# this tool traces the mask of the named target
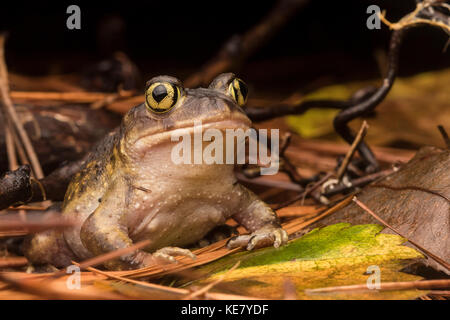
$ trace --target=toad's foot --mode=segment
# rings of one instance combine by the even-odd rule
[[[227,246],[230,249],[238,247],[242,247],[246,246],[246,250],[251,250],[257,248],[266,247],[272,245],[277,248],[284,244],[288,242],[288,235],[286,231],[281,228],[269,227],[271,228],[263,228],[256,231],[249,235],[243,235],[236,237],[232,238],[228,241]]]
[[[190,250],[177,247],[165,247],[163,248],[158,250],[152,254],[152,256],[157,262],[166,263],[175,263],[179,262],[174,258],[177,256],[183,256],[188,257],[194,260],[196,259],[196,257]]]

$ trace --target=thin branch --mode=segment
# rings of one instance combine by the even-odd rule
[[[30,185],[30,167],[27,165],[23,165],[14,171],[10,171],[6,172],[0,176],[0,211],[12,205],[16,205],[26,203],[31,199],[32,195],[32,191],[30,187],[22,187]]]
[[[375,188],[384,188],[397,191],[411,190],[424,192],[427,193],[438,196],[450,203],[450,198],[443,194],[437,191],[428,189],[422,187],[414,186],[401,186],[397,187],[384,184],[373,184],[375,185],[371,185],[368,187]]]
[[[57,169],[42,179],[37,180],[30,177],[30,167],[24,164],[14,171],[9,171],[0,176],[0,210],[16,205],[32,202],[39,202],[47,200],[62,201],[64,197],[67,187],[73,175],[81,169],[85,159],[83,159],[71,162]]]
[[[296,103],[285,103],[263,107],[246,107],[244,110],[249,117],[253,122],[259,122],[269,120],[271,119],[288,115],[300,115],[313,108],[328,109],[332,108],[337,109],[346,109],[354,104],[353,100],[344,101],[338,100],[307,100]]]
[[[112,279],[126,282],[134,284],[155,290],[161,291],[165,293],[175,294],[178,295],[182,295],[188,293],[189,291],[185,289],[181,289],[169,287],[142,281],[127,278],[116,275],[110,272],[102,271],[93,267],[86,267],[85,269],[94,273],[99,274]],[[75,266],[81,267],[79,263],[73,262]]]
[[[329,209],[310,219],[305,221],[301,218],[295,219],[283,225],[283,227],[289,235],[294,234],[300,231],[314,223],[330,215],[347,206],[351,201],[352,197],[347,197]]]
[[[97,289],[83,288],[80,290],[70,290],[64,285],[61,287],[49,285],[48,281],[40,274],[38,278],[33,275],[24,274],[27,276],[18,277],[16,272],[4,272],[0,274],[0,280],[5,283],[9,284],[18,290],[32,294],[38,298],[42,299],[43,297],[49,299],[58,300],[62,299],[79,300],[108,299],[106,300],[119,299],[123,300],[127,298],[126,296],[103,290]]]
[[[441,125],[439,125],[437,126],[443,138],[446,145],[447,149],[450,149],[450,138],[444,127]]]
[[[9,232],[9,231],[20,232],[24,230],[28,232],[41,232],[50,229],[62,229],[76,226],[76,223],[66,220],[61,219],[59,214],[55,214],[54,213],[55,217],[48,217],[40,221],[24,221],[21,219],[0,219],[0,231],[4,231]]]
[[[365,211],[368,213],[378,221],[382,223],[385,227],[387,227],[399,235],[404,238],[423,252],[427,255],[432,258],[446,269],[450,271],[450,264],[445,261],[439,257],[435,255],[420,245],[407,238],[401,234],[398,230],[390,225],[376,214],[363,203],[356,198],[356,195],[352,200],[360,207]]]
[[[345,193],[355,189],[355,188],[362,187],[374,181],[378,180],[387,176],[397,171],[397,168],[393,168],[381,171],[368,175],[350,181],[348,185],[338,184],[340,185],[333,186],[333,188],[324,192],[323,195],[328,198],[334,195],[341,193]]]
[[[102,271],[92,267],[87,267],[86,269],[94,273],[99,274],[108,278],[125,282],[130,283],[146,288],[154,290],[159,291],[166,294],[171,294],[182,297],[181,296],[189,294],[189,290],[180,288],[175,288],[156,284],[123,277],[115,274],[111,272]],[[213,293],[209,292],[205,292],[205,299],[226,300],[255,300],[259,298],[245,296],[228,294],[215,292]],[[79,266],[79,264],[74,262],[75,265]]]
[[[228,270],[223,274],[216,280],[203,287],[202,288],[191,293],[182,299],[185,300],[190,300],[199,296],[206,294],[211,289],[215,286],[221,282],[234,270],[240,265],[240,261],[238,261],[233,267]]]
[[[8,160],[9,170],[12,171],[17,169],[18,165],[15,148],[14,141],[10,124],[10,121],[5,117],[4,121],[6,122],[4,127],[5,131],[5,136],[6,148]]]
[[[84,269],[88,267],[95,266],[129,253],[144,248],[150,244],[152,240],[144,240],[125,248],[123,248],[99,255],[79,263],[79,268]],[[62,270],[61,273],[65,275],[65,270]]]
[[[286,279],[283,284],[283,296],[284,300],[297,300],[297,295],[296,288],[295,284],[290,280],[292,279]]]
[[[28,260],[24,257],[1,257],[0,260],[0,268],[15,267],[20,267],[24,266],[28,264]]]
[[[296,13],[300,8],[308,3],[308,0],[278,0],[275,6],[261,22],[242,35],[236,35],[231,38],[216,55],[215,57],[196,73],[187,78],[184,82],[187,87],[195,87],[209,83],[214,77],[221,73],[226,72],[231,70],[244,61],[255,52],[283,27]]]
[[[303,188],[297,184],[292,182],[286,181],[270,180],[266,178],[262,177],[252,178],[247,178],[244,174],[237,172],[236,176],[239,180],[239,181],[248,183],[256,185],[266,186],[269,187],[282,189],[291,191],[302,192]]]
[[[317,189],[333,175],[332,173],[328,173],[318,181],[312,185],[312,187],[306,189],[305,191],[291,199],[284,202],[276,207],[275,210],[277,210],[287,206],[299,200],[304,199],[310,194]]]
[[[4,47],[5,37],[2,35],[0,35],[0,93],[3,103],[2,103],[5,113],[9,118],[13,124],[20,138],[24,145],[25,150],[29,159],[34,172],[36,178],[40,179],[44,177],[44,175],[38,158],[35,152],[32,144],[17,114],[9,95],[8,74],[5,59],[4,51]]]
[[[334,119],[333,124],[336,132],[340,134],[348,143],[352,143],[354,140],[354,136],[351,129],[349,128],[348,123],[355,118],[360,117],[375,109],[385,98],[391,89],[397,76],[398,68],[398,60],[400,47],[404,34],[404,30],[395,30],[392,34],[390,42],[389,52],[388,73],[384,78],[380,87],[376,89],[376,91],[368,97],[353,104],[351,107],[341,111]],[[372,152],[365,143],[359,143],[358,150],[362,158],[368,162],[368,164],[372,166],[374,170],[378,168],[377,162]]]
[[[342,163],[337,172],[337,180],[340,181],[346,171],[351,159],[352,159],[355,152],[360,143],[365,136],[369,127],[366,121],[363,121],[363,123],[359,131],[350,148],[346,154],[344,159]]]
[[[437,280],[422,280],[418,281],[398,282],[380,282],[380,289],[369,289],[367,284],[340,286],[330,287],[311,289],[306,289],[305,292],[306,294],[310,294],[343,292],[366,291],[382,291],[413,290],[446,289],[450,289],[450,279],[441,279]]]
[[[29,160],[28,159],[25,151],[14,129],[14,127],[10,122],[10,121],[6,116],[5,119],[7,119],[9,127],[10,128],[9,131],[11,134],[14,142],[15,148],[19,157],[20,161],[20,162],[22,165],[29,164]]]
[[[11,91],[10,95],[13,100],[26,101],[41,101],[39,100],[50,101],[52,100],[57,101],[67,102],[82,103],[92,103],[94,108],[100,107],[105,103],[109,104],[122,98],[128,98],[133,96],[134,92],[130,91],[119,91],[119,93],[84,92],[83,91],[77,92],[39,92],[17,91]]]
[[[439,3],[443,1],[430,1],[418,2],[414,11],[401,18],[398,22],[394,23],[389,22],[385,17],[385,12],[379,13],[379,17],[382,22],[387,25],[390,29],[394,30],[398,30],[421,24],[425,24],[437,27],[442,29],[448,33],[450,33],[450,21],[449,17],[443,14],[436,11],[431,7],[438,7],[445,8],[449,9],[448,5],[444,3]]]

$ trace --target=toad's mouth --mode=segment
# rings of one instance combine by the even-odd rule
[[[140,144],[144,144],[148,147],[150,145],[155,145],[169,141],[178,141],[179,137],[188,135],[192,136],[196,133],[202,134],[209,129],[217,129],[224,133],[227,129],[236,130],[241,129],[245,131],[251,127],[251,121],[245,114],[237,114],[229,118],[221,119],[210,119],[202,121],[200,120],[192,122],[192,120],[188,121],[185,123],[179,123],[176,129],[157,132],[149,133],[138,138],[135,143],[138,145]]]

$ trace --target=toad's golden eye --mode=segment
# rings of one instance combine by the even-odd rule
[[[242,80],[238,78],[234,78],[229,85],[228,89],[230,94],[238,104],[239,106],[243,107],[245,104],[247,100],[248,94],[248,90],[247,86]]]
[[[175,106],[180,96],[180,91],[178,87],[174,84],[167,82],[155,82],[149,86],[146,90],[145,95],[145,103],[148,108],[152,111],[159,114],[168,112]]]

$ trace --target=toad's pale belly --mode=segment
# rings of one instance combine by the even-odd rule
[[[176,206],[168,206],[149,210],[140,223],[135,229],[130,232],[130,237],[135,241],[150,240],[151,242],[145,249],[151,252],[167,246],[184,246],[195,243],[200,240],[210,231],[215,227],[225,223],[228,218],[232,216],[237,208],[237,201],[228,201],[222,205],[215,199],[192,199],[184,201]]]

